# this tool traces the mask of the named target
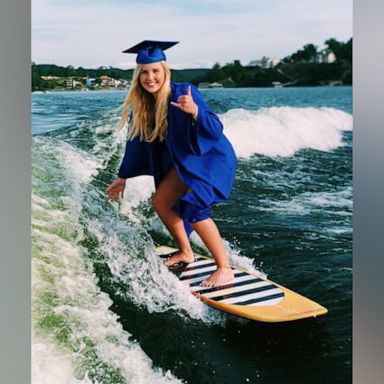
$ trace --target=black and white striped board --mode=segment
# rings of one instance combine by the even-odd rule
[[[322,315],[327,313],[327,309],[313,301],[269,280],[252,273],[247,272],[238,268],[232,267],[235,277],[232,283],[216,287],[203,287],[199,284],[217,269],[213,259],[202,255],[195,254],[195,262],[191,263],[182,268],[173,271],[182,282],[189,285],[193,294],[207,304],[213,307],[235,315],[253,320],[268,322],[284,322]],[[164,245],[155,249],[159,256],[164,257],[178,250]]]

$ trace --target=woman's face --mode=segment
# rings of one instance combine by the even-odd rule
[[[142,86],[146,91],[150,93],[155,95],[163,85],[165,80],[165,71],[163,67],[160,62],[155,63],[147,64],[142,64],[142,66],[139,79]]]

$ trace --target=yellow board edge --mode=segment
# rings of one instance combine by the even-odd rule
[[[224,304],[208,298],[201,295],[197,292],[191,291],[196,297],[208,305],[222,311],[255,321],[275,323],[278,322],[285,322],[309,318],[314,318],[328,313],[327,309],[319,304],[268,279],[261,277],[254,273],[251,273],[241,268],[232,266],[235,268],[260,278],[275,285],[284,292],[284,298],[277,304],[270,306],[245,306],[229,304]],[[156,248],[157,255],[177,251],[176,247],[160,246]],[[208,259],[212,258],[195,253],[196,256]]]

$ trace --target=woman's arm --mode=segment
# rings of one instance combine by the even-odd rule
[[[118,173],[119,178],[128,178],[143,175],[151,175],[149,167],[147,151],[145,144],[139,137],[132,138],[134,139],[126,141],[125,153]]]
[[[203,98],[201,94],[196,87],[189,85],[184,94],[179,96],[176,102],[171,102],[172,105],[180,109],[184,112],[190,114],[191,118],[189,124],[186,128],[186,135],[189,147],[193,154],[200,156],[208,152],[216,143],[220,138],[223,132],[223,127],[217,115],[213,113],[208,105]]]

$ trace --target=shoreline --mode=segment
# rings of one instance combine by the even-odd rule
[[[282,87],[257,87],[253,86],[247,87],[233,87],[211,88],[197,88],[200,90],[217,90],[219,91],[229,89],[278,89],[309,88],[339,88],[348,87],[353,88],[353,85],[343,84],[341,85],[305,85],[299,86],[301,85]],[[76,92],[80,93],[97,92],[111,92],[124,91],[128,91],[129,88],[118,89],[112,88],[106,88],[104,89],[92,89],[94,90],[89,89],[85,90],[67,89],[55,89],[44,91],[41,90],[31,91],[32,94],[39,94],[60,93],[72,93]]]

